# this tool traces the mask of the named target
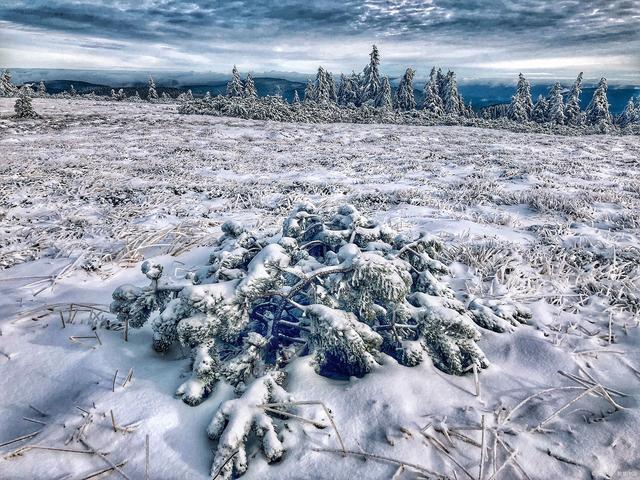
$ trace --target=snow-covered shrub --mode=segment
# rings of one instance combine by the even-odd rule
[[[122,286],[115,290],[111,309],[120,319],[136,329],[151,321],[155,350],[166,351],[174,342],[191,349],[192,376],[176,390],[188,405],[199,404],[221,380],[233,385],[240,398],[223,403],[209,426],[208,434],[219,441],[212,471],[225,478],[242,473],[248,468],[244,444],[252,430],[261,438],[267,461],[277,460],[284,452],[272,420],[258,405],[288,400],[284,386],[286,364],[297,355],[310,354],[317,373],[325,375],[362,376],[380,367],[384,353],[406,366],[415,366],[428,355],[436,367],[448,373],[461,375],[475,368],[488,367],[487,359],[476,343],[481,334],[477,324],[499,331],[508,330],[526,318],[526,312],[515,305],[473,298],[468,306],[445,281],[450,269],[436,258],[443,248],[439,241],[425,232],[413,240],[369,219],[351,205],[343,205],[333,213],[317,210],[313,204],[303,203],[293,209],[277,235],[261,236],[232,221],[226,222],[206,264],[182,280],[163,280],[161,267],[145,261],[141,269],[152,282],[148,287]]]
[[[30,90],[25,87],[21,87],[18,97],[14,105],[15,118],[38,118],[40,117],[33,108],[32,104],[31,95],[29,94]]]
[[[275,461],[284,453],[271,418],[256,405],[289,399],[283,388],[286,364],[297,354],[310,354],[318,374],[363,376],[380,366],[383,353],[410,367],[419,364],[428,354],[436,367],[448,373],[462,375],[473,367],[484,368],[489,364],[476,342],[481,334],[475,323],[497,331],[509,330],[527,317],[525,310],[513,305],[472,298],[467,306],[441,278],[448,273],[448,267],[436,259],[443,245],[426,233],[412,240],[363,216],[353,205],[343,205],[334,214],[318,210],[311,203],[300,204],[290,213],[277,236],[259,236],[235,222],[226,222],[210,256],[209,263],[180,281],[162,281],[162,267],[145,262],[141,270],[152,281],[148,287],[122,286],[114,291],[111,309],[120,320],[137,329],[150,320],[155,350],[166,351],[175,342],[192,349],[192,375],[176,392],[187,404],[198,405],[221,380],[233,385],[240,398],[223,403],[208,429],[209,436],[219,441],[212,472],[227,478],[248,468],[244,444],[252,430],[262,439],[266,460]],[[236,451],[232,461],[224,463]]]

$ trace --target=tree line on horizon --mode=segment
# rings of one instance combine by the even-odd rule
[[[630,98],[622,114],[616,117],[611,114],[607,94],[608,87],[606,78],[602,77],[586,109],[582,112],[580,104],[583,82],[583,72],[579,74],[565,99],[561,85],[558,81],[552,86],[547,96],[540,95],[534,104],[531,94],[531,85],[522,73],[519,74],[516,91],[509,104],[502,104],[485,107],[477,113],[470,104],[466,104],[458,89],[456,74],[450,70],[445,74],[440,68],[433,67],[424,88],[421,103],[415,97],[413,82],[416,71],[412,67],[407,68],[394,92],[389,77],[380,74],[380,52],[373,44],[369,62],[360,73],[353,72],[349,75],[341,74],[339,82],[335,81],[332,73],[320,66],[314,79],[308,79],[301,99],[298,90],[294,91],[292,105],[336,106],[353,109],[363,108],[387,111],[409,112],[419,110],[433,117],[483,118],[488,120],[507,119],[513,122],[523,124],[528,122],[575,127],[586,126],[598,126],[605,128],[615,125],[623,128],[632,124],[640,124],[640,98]],[[230,99],[259,99],[253,76],[249,72],[243,81],[235,64],[231,78],[227,84],[225,96]],[[0,96],[13,96],[22,91],[24,96],[47,96],[45,81],[40,82],[36,93],[28,83],[19,88],[12,84],[10,71],[5,69],[0,77]],[[165,92],[159,96],[154,79],[150,77],[148,82],[146,100],[153,102],[187,102],[195,100],[191,90],[179,94],[175,99]],[[111,89],[112,100],[144,101],[138,92],[128,97],[123,89]],[[64,96],[78,95],[72,84]],[[285,101],[279,93],[264,98]],[[209,101],[213,98],[208,91],[203,99]]]
[[[339,83],[334,80],[332,73],[320,66],[314,80],[308,79],[304,92],[302,103],[333,104],[344,107],[368,107],[390,110],[408,111],[420,109],[437,117],[448,115],[469,118],[478,116],[471,105],[466,103],[458,90],[456,75],[451,69],[445,75],[441,68],[432,67],[429,78],[423,89],[423,99],[420,104],[415,98],[413,82],[416,71],[411,67],[407,68],[393,95],[389,77],[380,75],[380,56],[377,46],[373,45],[369,62],[361,73],[341,74]],[[560,83],[556,81],[546,97],[540,95],[534,105],[531,94],[531,84],[520,72],[515,93],[510,103],[486,107],[480,111],[480,117],[487,119],[506,118],[517,123],[531,122],[573,126],[590,125],[610,126],[616,124],[623,127],[633,123],[640,123],[640,98],[630,98],[623,113],[616,119],[611,113],[607,96],[608,85],[606,78],[602,77],[586,110],[580,110],[580,99],[583,83],[583,72],[580,72],[565,101]],[[230,98],[257,98],[257,93],[250,73],[244,82],[234,65],[231,79],[227,85],[226,96]],[[294,104],[301,101],[296,89],[293,100]]]

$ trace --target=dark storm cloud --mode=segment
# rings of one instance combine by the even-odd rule
[[[183,1],[179,0],[87,0],[81,1],[43,0],[0,1],[0,20],[15,29],[31,29],[86,38],[77,42],[87,48],[99,48],[101,39],[109,42],[127,44],[130,48],[147,43],[170,45],[187,53],[200,52],[205,44],[209,55],[218,49],[248,57],[279,41],[301,42],[309,47],[295,52],[301,59],[314,59],[314,44],[343,40],[346,47],[356,41],[379,42],[419,42],[442,45],[443,53],[450,44],[459,49],[494,48],[493,56],[479,59],[496,61],[506,58],[556,57],[560,55],[637,55],[640,31],[640,2],[636,0],[436,0],[330,0],[326,1],[280,0]],[[114,50],[125,47],[109,45],[104,50]],[[292,53],[283,51],[280,55],[289,59]]]
[[[603,1],[562,0],[558,1],[538,0],[519,1],[497,0],[435,0],[431,1],[403,0],[393,1],[381,0],[309,2],[305,0],[285,1],[264,0],[259,2],[242,0],[223,2],[160,0],[128,2],[99,0],[74,2],[55,0],[0,1],[0,18],[20,25],[66,32],[125,39],[152,39],[164,41],[174,38],[226,37],[237,39],[255,31],[268,36],[276,36],[299,33],[335,35],[405,36],[409,38],[431,35],[450,37],[501,36],[512,38],[523,36],[522,40],[551,42],[559,40],[566,43],[583,42],[591,38],[605,42],[609,31],[619,34],[629,34],[629,39],[638,35],[640,4],[634,0]]]

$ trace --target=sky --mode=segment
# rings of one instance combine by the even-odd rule
[[[391,76],[400,75],[408,65],[416,69],[418,78],[425,77],[433,65],[454,69],[460,80],[485,79],[499,80],[514,79],[520,71],[535,79],[550,80],[572,78],[581,70],[587,79],[605,76],[612,82],[640,85],[640,0],[595,1],[591,0],[336,0],[319,1],[299,0],[191,0],[81,0],[73,1],[51,0],[0,1],[0,66],[16,68],[124,69],[157,71],[170,70],[228,72],[235,63],[241,71],[264,72],[270,71],[312,73],[320,64],[334,72],[361,71],[373,43],[380,49],[383,73]]]

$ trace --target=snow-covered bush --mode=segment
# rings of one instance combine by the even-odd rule
[[[481,334],[476,324],[498,331],[510,330],[527,316],[518,306],[475,298],[467,306],[447,283],[448,267],[436,259],[443,246],[426,232],[412,240],[363,216],[355,207],[345,204],[332,213],[317,210],[312,204],[303,203],[294,208],[277,234],[260,236],[233,221],[226,222],[210,256],[209,263],[181,280],[164,280],[162,267],[145,261],[141,270],[152,281],[148,287],[120,286],[113,294],[112,312],[135,329],[151,321],[155,350],[165,351],[177,343],[192,350],[192,376],[176,390],[187,404],[198,405],[221,380],[233,385],[241,398],[224,403],[210,424],[208,434],[219,441],[212,473],[220,473],[224,479],[247,470],[244,443],[252,430],[263,439],[263,449],[269,462],[281,457],[283,449],[271,419],[256,405],[287,400],[288,396],[284,389],[285,367],[296,355],[311,354],[316,372],[323,375],[362,376],[380,367],[384,353],[406,366],[415,366],[428,355],[436,367],[448,373],[461,375],[475,368],[488,367],[487,359],[476,343]],[[236,451],[233,461],[224,462]]]

